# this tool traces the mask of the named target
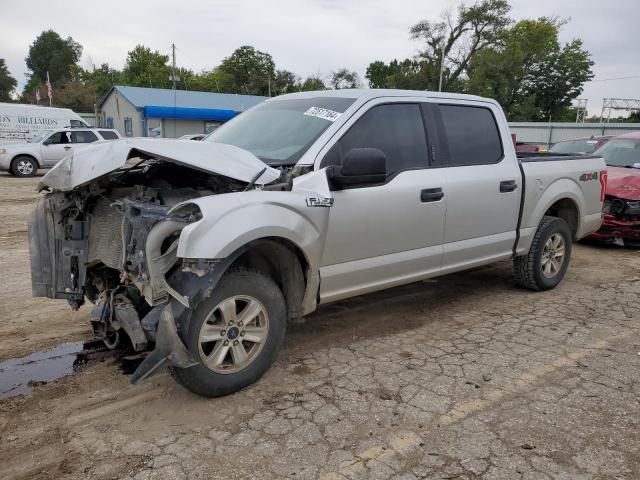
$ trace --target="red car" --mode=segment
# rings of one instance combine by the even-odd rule
[[[608,174],[605,200],[603,208],[604,220],[602,227],[591,237],[608,242],[623,241],[625,246],[640,247],[640,132],[633,132],[615,137],[595,151],[594,155],[602,156],[606,161]]]
[[[593,136],[589,137],[585,137],[567,140],[557,141],[549,150],[550,152],[555,153],[580,154],[590,154],[601,147],[609,141],[614,136]]]

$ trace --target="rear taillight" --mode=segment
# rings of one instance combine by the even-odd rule
[[[606,193],[607,181],[607,172],[608,171],[604,170],[599,172],[599,176],[600,186],[601,184],[600,201],[604,201]]]

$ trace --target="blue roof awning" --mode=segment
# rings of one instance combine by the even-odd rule
[[[174,107],[160,106],[143,106],[143,114],[144,118],[160,118],[183,119],[199,120],[222,121],[226,121],[236,116],[239,112],[232,110],[200,108]]]

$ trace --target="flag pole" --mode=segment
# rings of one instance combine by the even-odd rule
[[[49,73],[47,70],[47,85],[49,101],[50,107],[52,107],[52,87],[50,82]]]

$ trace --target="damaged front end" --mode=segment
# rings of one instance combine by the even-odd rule
[[[81,175],[74,176],[73,165],[79,161],[69,156],[63,165],[51,171],[52,178],[48,185],[46,175],[41,187],[50,190],[38,202],[28,221],[33,296],[67,300],[73,309],[80,308],[87,297],[93,304],[90,319],[94,335],[111,348],[116,348],[124,338],[128,339],[136,352],[156,347],[134,374],[133,382],[141,381],[165,361],[182,368],[193,365],[181,340],[179,329],[194,306],[211,292],[217,272],[214,261],[184,262],[176,256],[181,229],[201,219],[201,213],[196,205],[183,202],[196,198],[244,190],[261,175],[269,179],[276,177],[271,167],[265,176],[265,165],[257,159],[253,174],[245,154],[243,169],[237,178],[185,164],[184,157],[178,162],[155,152],[143,151],[130,146],[119,152],[127,157],[112,164],[114,168],[93,178],[88,177],[86,163],[80,165]],[[98,148],[91,159],[100,170],[100,157]],[[213,153],[220,153],[221,147],[213,145]],[[228,164],[218,169],[228,174]],[[152,148],[164,147],[158,140]]]
[[[596,232],[592,234],[592,238],[601,241],[609,243],[613,243],[622,241],[626,246],[640,246],[640,200],[628,200],[611,196],[607,196],[603,205],[603,213],[604,215],[602,227]]]

